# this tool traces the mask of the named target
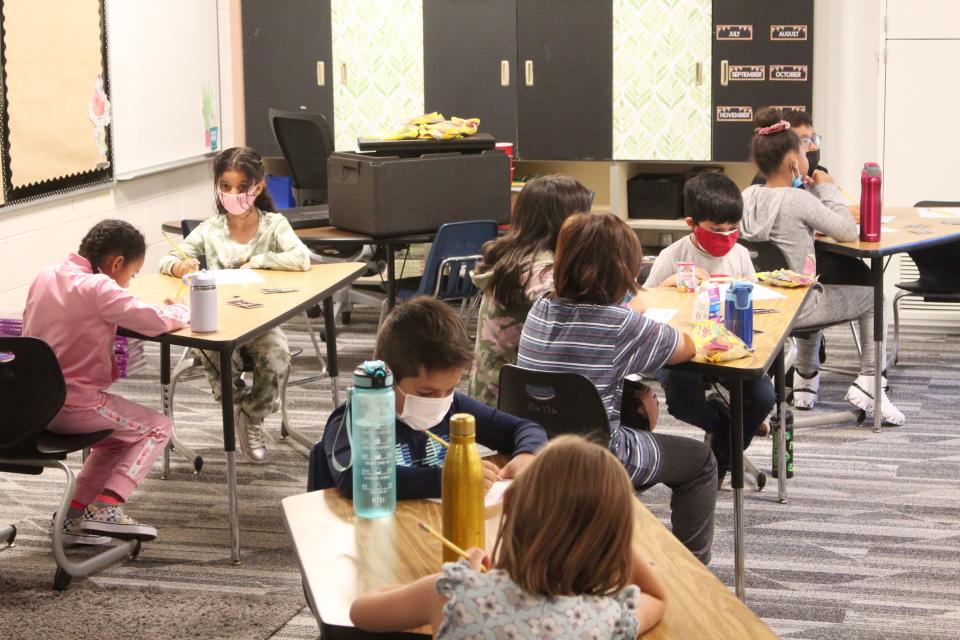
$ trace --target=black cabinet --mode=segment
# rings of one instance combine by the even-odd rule
[[[517,142],[517,75],[516,0],[423,0],[424,40],[424,74],[425,108],[427,112],[439,111],[446,116],[480,117],[480,132],[492,134],[498,141]]]
[[[791,2],[771,2],[767,0],[713,0],[713,63],[712,78],[713,126],[713,161],[744,161],[749,159],[749,146],[755,125],[754,118],[758,109],[767,106],[811,110],[812,100],[813,48],[813,0],[795,0]]]
[[[516,0],[519,95],[518,110],[518,156],[524,159],[541,160],[567,159],[572,160],[612,158],[612,71],[613,3],[609,0],[583,0],[558,2],[554,0]]]
[[[329,0],[286,0],[282,3],[270,0],[242,0],[242,15],[244,92],[246,144],[265,156],[281,156],[268,121],[267,112],[269,108],[288,110],[302,109],[323,114],[332,128],[334,124],[331,17]]]

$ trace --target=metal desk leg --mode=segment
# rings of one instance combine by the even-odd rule
[[[777,478],[778,484],[778,502],[787,503],[786,488],[786,422],[785,401],[786,397],[785,388],[785,347],[782,347],[775,360],[775,380],[776,406],[778,421],[780,427],[777,431],[778,460],[777,458],[778,468]]]
[[[338,371],[335,316],[334,306],[332,297],[328,297],[323,300],[323,307],[326,337],[327,357],[327,370],[331,381],[334,405],[335,409],[340,403],[340,398],[338,380]]]
[[[731,378],[730,383],[730,404],[732,423],[731,430],[731,465],[732,476],[731,480],[734,497],[735,572],[735,591],[738,598],[743,600],[745,596],[744,555],[743,498],[744,475],[743,466],[743,383],[741,378]]]
[[[236,466],[236,452],[233,379],[232,370],[232,350],[225,350],[220,352],[220,374],[224,445],[227,467],[229,526],[232,563],[236,565],[240,564],[240,550],[238,510]]]
[[[396,305],[396,284],[395,261],[395,247],[391,244],[386,245],[387,265],[387,311],[392,310]]]
[[[169,418],[172,416],[172,410],[170,394],[170,383],[171,379],[170,362],[170,345],[164,342],[160,343],[160,355],[161,377],[160,375],[161,412]],[[169,479],[170,473],[170,453],[172,445],[172,438],[164,447],[161,479]]]
[[[874,299],[874,356],[875,360],[874,403],[874,415],[873,432],[880,432],[882,421],[881,401],[882,395],[882,373],[883,369],[882,348],[885,330],[883,302],[883,266],[881,257],[872,257],[871,262],[871,274],[873,279]]]

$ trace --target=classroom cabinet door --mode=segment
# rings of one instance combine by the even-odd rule
[[[771,2],[767,0],[713,0],[713,59],[712,82],[713,110],[713,160],[718,161],[745,161],[749,159],[749,144],[753,134],[755,113],[760,107],[777,106],[792,109],[809,110],[812,104],[813,44],[813,0],[794,0],[790,2]]]
[[[480,117],[480,132],[491,134],[499,141],[517,141],[517,72],[516,0],[423,0],[423,22],[425,111],[438,111],[447,116]]]
[[[711,151],[711,105],[709,72],[711,55],[711,0],[613,0],[613,158],[628,160],[709,160]]]
[[[563,160],[610,159],[612,155],[612,0],[517,0],[518,88],[518,155],[524,159]]]
[[[397,128],[411,118],[422,114],[424,109],[423,0],[331,0],[331,16],[333,40],[335,143],[336,150],[357,149],[357,139]]]
[[[267,118],[268,108],[321,112],[334,127],[334,111],[331,60],[330,0],[287,0],[281,4],[271,0],[245,0],[241,3],[246,144],[265,156],[282,156]]]

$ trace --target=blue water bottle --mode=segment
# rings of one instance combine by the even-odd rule
[[[349,432],[351,440],[352,456],[353,499],[355,513],[362,518],[378,518],[390,515],[396,511],[395,427],[396,413],[392,374],[383,361],[364,361],[354,372],[354,386],[348,395]]]
[[[739,337],[745,343],[747,347],[752,349],[753,328],[752,283],[743,281],[734,281],[725,293],[725,305],[724,324],[727,329]]]

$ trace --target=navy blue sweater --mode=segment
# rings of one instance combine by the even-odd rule
[[[509,457],[522,453],[534,453],[546,443],[546,434],[538,424],[499,411],[456,391],[451,409],[441,422],[429,431],[449,442],[449,417],[455,413],[469,413],[476,419],[476,439],[478,443]],[[402,499],[436,498],[441,496],[441,472],[446,450],[423,433],[412,429],[398,418],[396,424],[397,498]],[[350,461],[350,445],[345,427],[341,429],[345,405],[341,405],[330,415],[321,440],[315,445],[312,453],[308,490],[324,489],[336,486],[345,497],[352,499],[352,469],[339,473],[330,461],[333,454],[342,467]]]

